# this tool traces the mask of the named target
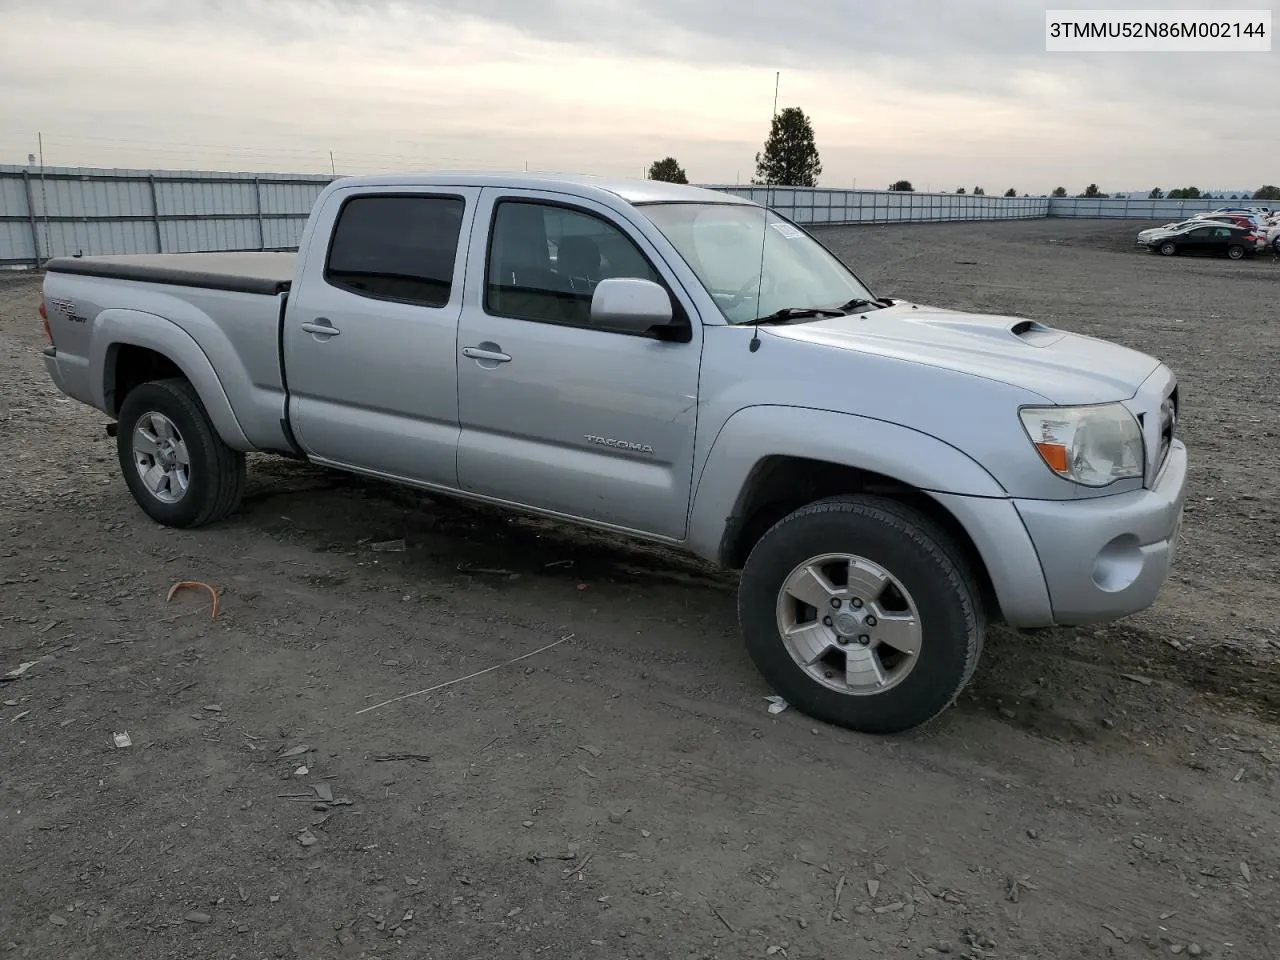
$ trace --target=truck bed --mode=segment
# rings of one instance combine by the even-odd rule
[[[275,296],[288,290],[294,275],[296,254],[291,252],[214,252],[53,258],[44,265],[47,272],[72,274]]]

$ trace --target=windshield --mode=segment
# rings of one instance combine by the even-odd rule
[[[716,302],[729,324],[748,323],[787,308],[838,308],[854,300],[874,300],[872,293],[836,258],[814,239],[770,210],[766,229],[764,208],[752,205],[704,203],[648,203],[640,208],[675,247]]]

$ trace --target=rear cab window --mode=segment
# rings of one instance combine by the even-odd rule
[[[332,235],[323,277],[328,284],[364,297],[441,308],[450,302],[465,203],[459,196],[412,194],[408,195],[357,195],[343,202]]]

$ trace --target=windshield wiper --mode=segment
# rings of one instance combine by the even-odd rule
[[[878,299],[854,298],[841,305],[838,309],[845,315],[856,311],[860,308],[872,306],[879,308],[884,308],[888,305]]]
[[[835,308],[811,307],[786,307],[765,316],[759,317],[753,322],[758,324],[779,323],[786,323],[796,320],[820,317],[841,317],[846,315],[847,311]]]

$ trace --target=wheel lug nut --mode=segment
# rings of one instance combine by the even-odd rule
[[[855,598],[851,600],[852,607],[856,608],[860,608],[863,606],[863,602],[859,598]]]
[[[834,675],[833,671],[824,671],[824,676],[828,679],[833,679]]]
[[[834,609],[839,609],[841,606],[841,599],[833,597],[830,602],[831,607]]]
[[[823,618],[823,622],[825,626],[831,627],[833,625],[833,621],[831,617],[828,616]]]
[[[850,641],[847,637],[842,636],[837,638],[839,645],[844,646],[848,645]]]
[[[873,616],[867,616],[864,621],[866,626],[871,627],[876,626],[877,622],[876,618]]]
[[[866,646],[870,644],[870,637],[867,635],[861,635],[857,638],[860,645]]]

